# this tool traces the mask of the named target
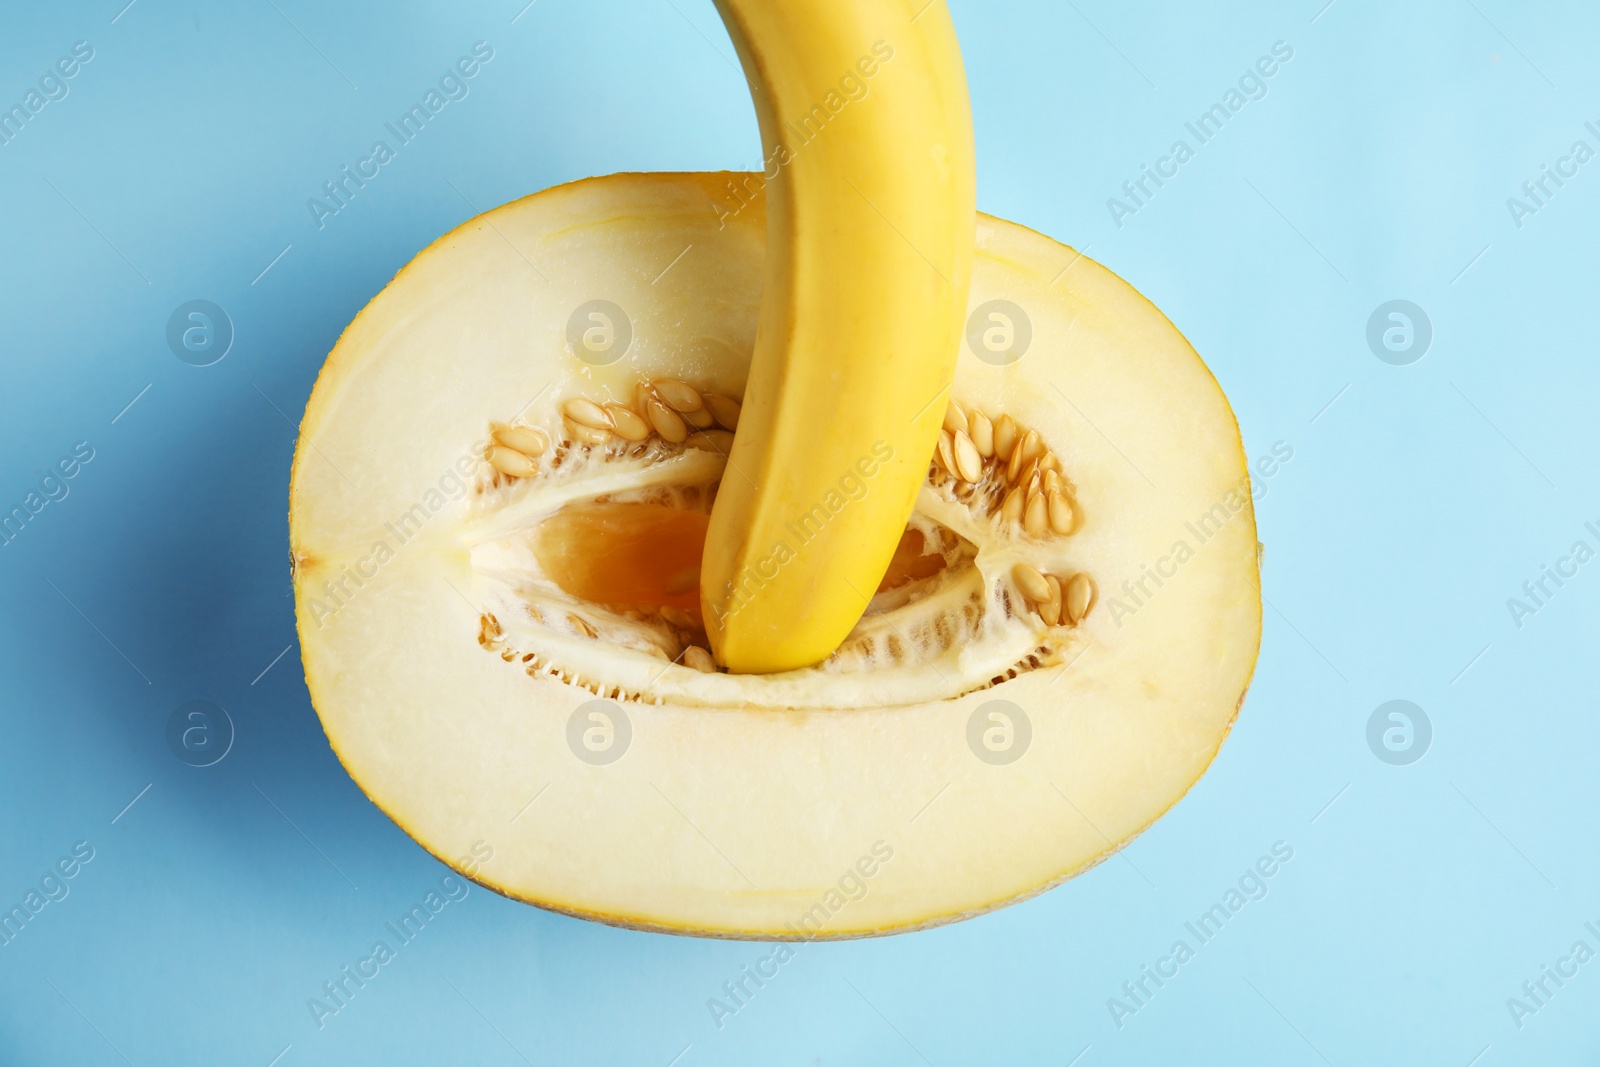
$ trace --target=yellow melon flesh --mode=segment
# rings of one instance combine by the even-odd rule
[[[597,694],[487,652],[478,641],[492,590],[523,562],[511,549],[487,568],[483,529],[508,522],[499,497],[469,488],[490,425],[574,395],[627,399],[640,379],[672,377],[741,397],[759,309],[765,225],[757,204],[721,225],[708,205],[732,176],[658,173],[589,180],[530,196],[463,225],[420,254],[351,324],[328,359],[303,420],[291,491],[291,536],[302,655],[313,700],[334,750],[371,799],[434,855],[501,893],[548,908],[616,924],[725,937],[853,937],[923,926],[976,914],[1038,892],[1102,860],[1170,807],[1202,774],[1227,734],[1254,666],[1260,631],[1256,533],[1236,420],[1214,379],[1174,326],[1125,282],[1070,249],[1008,222],[980,217],[970,306],[1006,299],[1026,311],[1033,341],[1020,361],[997,367],[962,347],[954,396],[1037,429],[1071,476],[1081,520],[1070,537],[994,548],[1055,573],[1089,573],[1100,591],[1087,620],[1061,638],[1059,661],[981,689],[940,695],[971,664],[974,648],[888,672],[704,675],[664,661],[654,687],[662,702],[620,701],[632,734],[623,758],[598,766],[575,756],[568,720]],[[634,338],[625,358],[604,367],[578,360],[566,343],[573,310],[599,297],[626,309]],[[1023,709],[1032,730],[1025,756],[1004,765],[982,760],[968,739],[974,712],[997,699]],[[670,598],[673,574],[608,576],[575,564],[593,597]],[[902,546],[897,574],[914,581],[929,558]],[[693,556],[669,519],[667,569]],[[699,453],[684,463],[704,483],[717,459]],[[591,641],[587,663],[606,671],[607,650]],[[645,661],[616,654],[619,675]],[[572,549],[557,531],[546,552]]]

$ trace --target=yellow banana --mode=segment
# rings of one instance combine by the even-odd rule
[[[970,282],[976,222],[971,113],[958,43],[943,0],[716,0],[750,81],[762,137],[768,236],[761,317],[737,435],[712,515],[702,565],[701,596],[706,627],[716,658],[733,672],[773,672],[806,666],[826,658],[854,627],[885,572],[925,476],[949,399]]]

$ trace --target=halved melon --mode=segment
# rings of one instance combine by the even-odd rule
[[[1237,424],[1218,385],[1181,334],[1135,290],[1094,262],[1021,226],[980,217],[969,326],[945,427],[902,545],[855,632],[821,665],[777,674],[724,674],[710,660],[696,593],[706,515],[722,482],[746,476],[726,459],[757,328],[766,231],[759,202],[721,221],[711,204],[735,174],[650,174],[588,180],[526,197],[466,223],[417,256],[351,324],[328,359],[304,416],[291,489],[291,536],[299,630],[308,686],[334,750],[371,799],[439,859],[509,897],[607,923],[710,936],[776,938],[866,936],[962,918],[1026,897],[1096,864],[1157,818],[1201,776],[1229,730],[1254,666],[1260,630],[1256,532]],[[793,544],[774,544],[771,564],[868,493],[883,455],[868,454],[822,500],[794,502]]]

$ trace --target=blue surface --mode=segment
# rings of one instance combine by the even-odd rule
[[[707,0],[316,4],[301,0],[6,3],[0,19],[0,106],[23,98],[81,40],[94,52],[0,151],[1,506],[42,505],[1,550],[0,905],[21,904],[64,856],[93,851],[0,953],[0,1064],[633,1063],[637,1064],[1594,1063],[1600,1053],[1600,961],[1533,1000],[1522,989],[1581,941],[1600,952],[1595,623],[1600,563],[1588,563],[1520,621],[1506,603],[1581,540],[1599,549],[1593,327],[1600,162],[1589,162],[1519,225],[1506,201],[1581,140],[1600,150],[1599,10],[1579,4],[1321,2],[1178,5],[960,0],[954,5],[976,108],[980,206],[1088,250],[1150,296],[1193,341],[1229,392],[1252,456],[1292,447],[1259,504],[1267,614],[1260,669],[1230,742],[1196,790],[1120,858],[1031,902],[932,933],[804,947],[720,1029],[706,1003],[768,948],[618,931],[522,907],[478,889],[451,903],[320,1028],[306,1005],[448,873],[367,802],[330,753],[298,670],[286,556],[285,498],[296,422],[323,359],[344,325],[417,249],[478,211],[548,185],[607,171],[753,167],[760,156],[752,111],[727,38]],[[480,40],[494,55],[424,131],[319,230],[305,203]],[[221,306],[235,332],[225,358],[202,368],[173,356],[168,317],[192,299]],[[168,743],[169,720],[191,700],[224,707],[237,734],[213,766],[185,766]],[[1424,308],[1433,338],[1422,360],[1394,366],[1368,348],[1368,317],[1395,298]],[[1368,745],[1368,718],[1397,698],[1421,707],[1433,733],[1424,758],[1396,765]],[[1294,53],[1204,146],[1184,130],[1281,40]],[[1279,841],[1294,853],[1206,945],[1185,930]],[[1119,227],[1106,202],[1182,138],[1195,153]],[[1175,976],[1135,1002],[1122,990],[1184,938],[1194,951]],[[80,443],[93,457],[42,483]]]

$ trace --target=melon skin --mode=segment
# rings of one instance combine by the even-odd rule
[[[962,346],[955,397],[1037,428],[1066,464],[1083,517],[1072,536],[1028,550],[1040,566],[1092,574],[1097,604],[1066,645],[1061,662],[964,695],[901,704],[864,672],[855,691],[819,706],[764,706],[762,676],[750,676],[743,707],[621,701],[630,739],[613,763],[586,762],[569,741],[571,717],[597,694],[550,677],[534,678],[478,644],[486,591],[462,535],[491,509],[470,487],[490,421],[573,394],[629,390],[639,378],[671,376],[740,397],[759,312],[765,226],[759,204],[721,221],[713,205],[732,174],[649,174],[591,179],[529,196],[462,225],[422,252],[353,320],[330,355],[306,408],[291,486],[291,539],[298,624],[308,687],[333,749],[367,796],[436,857],[492,890],[554,911],[640,929],[731,938],[826,939],[877,935],[961,919],[1034,895],[1102,861],[1175,804],[1213,760],[1243,700],[1259,647],[1261,611],[1251,490],[1237,425],[1218,384],[1179,332],[1133,288],[1090,259],[1022,227],[981,215],[970,307],[1005,299],[1027,315],[1032,341],[1020,360],[997,366]],[[574,309],[599,298],[626,309],[633,339],[625,357],[604,367],[575,358],[566,338]],[[1022,711],[1031,737],[1013,762],[986,761],[971,741],[974,713],[998,700]]]

